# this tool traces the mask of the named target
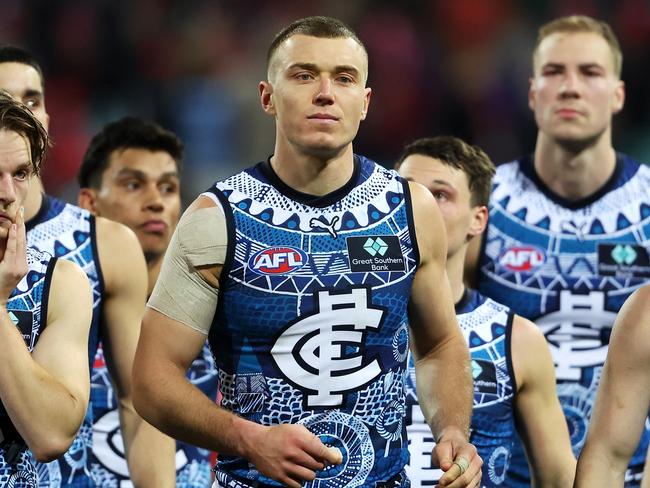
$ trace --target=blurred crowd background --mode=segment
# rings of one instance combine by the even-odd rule
[[[650,0],[319,0],[0,0],[0,43],[28,47],[40,61],[46,77],[46,100],[54,146],[43,173],[47,191],[76,202],[76,171],[90,138],[106,123],[128,114],[151,118],[177,133],[186,144],[183,193],[185,202],[217,180],[267,157],[273,149],[274,124],[260,109],[257,84],[265,75],[265,50],[276,32],[297,18],[315,14],[336,16],[357,30],[371,56],[369,84],[373,89],[371,109],[355,143],[355,150],[390,167],[404,144],[418,137],[443,133],[456,135],[483,147],[497,164],[521,155],[533,148],[536,130],[527,102],[528,79],[531,69],[530,55],[539,25],[557,16],[582,13],[609,21],[619,37],[624,54],[623,77],[627,87],[626,107],[615,119],[614,146],[643,161],[650,161]]]

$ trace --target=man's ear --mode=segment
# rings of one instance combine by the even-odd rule
[[[266,114],[270,115],[275,116],[276,114],[273,97],[273,87],[271,83],[267,81],[261,81],[259,84],[260,101],[263,109]]]
[[[487,225],[489,212],[486,206],[480,205],[482,206],[477,206],[472,209],[473,215],[472,222],[469,231],[469,238],[479,235],[483,233]]]
[[[99,213],[97,209],[97,194],[95,190],[90,188],[80,188],[78,196],[78,206],[85,209],[89,211],[94,215],[99,216]]]

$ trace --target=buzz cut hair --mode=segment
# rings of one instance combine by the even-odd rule
[[[492,185],[492,179],[496,171],[495,166],[487,154],[478,146],[469,144],[454,136],[441,135],[439,136],[417,139],[406,146],[395,165],[397,171],[405,159],[411,155],[420,155],[432,158],[440,161],[444,164],[461,171],[467,176],[472,206],[488,206]]]
[[[302,35],[320,38],[332,39],[347,38],[353,39],[362,49],[367,62],[368,54],[365,46],[358,36],[351,28],[341,21],[332,17],[320,16],[312,16],[296,20],[276,34],[268,49],[266,58],[267,64],[267,73],[270,69],[271,65],[274,56],[281,44],[294,35]]]
[[[613,64],[615,74],[620,78],[622,71],[623,57],[620,44],[613,30],[609,24],[603,21],[584,15],[574,15],[555,19],[543,25],[539,28],[536,42],[533,51],[532,59],[534,68],[538,52],[539,46],[546,37],[556,33],[592,33],[601,36],[608,44],[612,53]]]
[[[44,77],[42,69],[40,65],[32,53],[25,49],[20,47],[8,45],[0,45],[0,63],[17,63],[27,65],[33,67],[37,72],[39,76],[41,84],[41,89],[44,93]]]
[[[42,125],[29,109],[25,105],[18,101],[5,91],[0,90],[0,130],[10,131],[16,133],[25,139],[29,146],[30,160],[32,166],[33,174],[39,175],[42,164],[45,159],[47,151],[50,145],[50,140],[46,131]]]

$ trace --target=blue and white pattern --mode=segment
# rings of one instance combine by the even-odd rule
[[[482,296],[474,290],[468,290],[456,310],[458,321],[470,349],[472,373],[474,382],[474,399],[471,426],[471,440],[484,462],[481,487],[509,486],[505,483],[506,472],[511,456],[514,431],[514,397],[516,386],[511,360],[510,343],[513,315],[509,308]],[[435,486],[443,472],[431,466],[431,454],[435,443],[418,402],[413,358],[409,354],[409,367],[406,385],[407,396],[409,448],[411,456],[407,471],[413,487]]]
[[[544,333],[552,353],[558,382],[558,392],[568,423],[574,453],[578,454],[582,448],[615,317],[626,298],[650,278],[650,198],[648,194],[650,169],[620,154],[615,172],[606,186],[595,195],[582,202],[567,202],[552,194],[536,176],[530,157],[498,167],[491,198],[489,222],[480,268],[480,292],[511,307],[514,312],[534,321]],[[630,465],[633,471],[642,471],[650,433],[647,428]],[[511,470],[523,483],[519,485],[513,481],[511,486],[527,486],[529,479],[523,454],[519,449]]]
[[[52,274],[56,261],[50,254],[37,251],[31,248],[27,248],[28,273],[19,283],[10,296],[6,307],[10,318],[20,332],[29,351],[32,352],[38,341],[41,333],[46,325],[47,309],[51,279]],[[0,444],[0,486],[4,487],[27,488],[34,488],[42,486],[39,482],[37,471],[37,464],[31,452],[13,426],[4,407],[0,403],[0,428],[5,439]]]
[[[97,252],[95,232],[95,219],[89,212],[50,196],[44,195],[42,207],[38,214],[27,223],[27,237],[28,245],[42,251],[73,262],[81,267],[88,277],[93,292],[93,313],[89,337],[89,365],[91,373],[91,386],[92,388],[93,360],[100,338],[101,307],[103,291],[103,284]],[[92,409],[93,393],[91,388],[90,404],[78,435],[68,453],[39,470],[39,484],[50,488],[94,486],[90,477],[90,462],[91,458],[93,413]]]
[[[404,416],[404,376],[409,335],[405,333],[406,307],[418,258],[416,250],[408,190],[398,175],[362,157],[355,157],[355,171],[350,183],[333,194],[313,199],[284,187],[265,162],[216,184],[211,193],[220,201],[229,222],[229,254],[222,276],[221,295],[209,339],[219,371],[223,407],[251,420],[267,425],[298,423],[306,426],[326,443],[342,450],[344,464],[321,471],[306,487],[409,486],[402,469],[408,456]],[[263,476],[243,458],[221,456],[217,465],[217,479],[222,486],[279,486],[276,482]]]

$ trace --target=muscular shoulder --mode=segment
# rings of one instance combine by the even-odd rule
[[[437,256],[446,256],[446,233],[437,203],[427,188],[418,183],[412,182],[408,182],[411,198],[413,210],[413,218],[420,252],[421,264],[425,264],[431,259],[436,259]]]
[[[71,261],[63,259],[57,259],[52,277],[53,287],[55,288],[59,286],[64,287],[69,287],[73,288],[76,284],[83,287],[89,286],[87,277],[81,267]]]
[[[96,233],[98,256],[106,290],[109,295],[113,293],[116,286],[135,276],[144,276],[146,282],[146,265],[140,244],[134,232],[125,225],[97,216],[96,223]]]
[[[64,314],[66,310],[75,309],[79,319],[82,316],[87,316],[89,325],[92,303],[92,294],[90,284],[86,275],[82,269],[76,264],[70,261],[63,259],[58,259],[53,270],[50,287],[50,295],[48,301],[48,323],[53,319],[59,318]]]
[[[512,324],[511,339],[511,353],[514,371],[517,382],[518,390],[525,388],[532,378],[543,372],[553,375],[553,364],[549,348],[545,338],[541,331],[533,322],[518,315],[514,315]]]
[[[641,336],[646,336],[650,338],[650,285],[646,285],[635,291],[626,301],[620,310],[614,328],[614,333],[618,333],[637,334]]]

